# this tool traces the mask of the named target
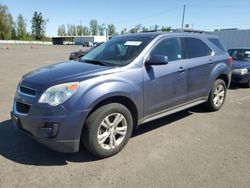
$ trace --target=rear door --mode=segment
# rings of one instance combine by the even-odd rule
[[[185,53],[187,73],[187,81],[188,97],[188,101],[190,101],[195,100],[199,98],[204,97],[207,95],[207,88],[209,85],[209,78],[211,74],[211,72],[214,66],[213,55],[214,53],[201,39],[197,38],[188,37],[184,37],[182,38],[181,38]]]
[[[149,58],[154,55],[162,55],[167,56],[169,60],[168,64],[164,65],[155,65],[148,67],[144,67],[143,71],[144,83],[144,114],[145,116],[162,111],[183,103],[186,101],[187,89],[185,65],[183,61],[183,55],[181,43],[180,38],[168,38],[160,41],[155,45],[149,54]]]

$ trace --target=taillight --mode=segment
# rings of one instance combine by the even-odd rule
[[[231,65],[232,65],[232,63],[233,59],[230,55],[228,59],[228,64]]]

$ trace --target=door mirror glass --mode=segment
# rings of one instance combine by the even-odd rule
[[[153,55],[153,57],[152,55],[148,61],[146,61],[146,65],[148,66],[155,65],[166,65],[168,62],[168,57],[163,55]]]

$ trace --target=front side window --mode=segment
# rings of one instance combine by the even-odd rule
[[[212,54],[212,50],[202,41],[200,39],[188,37],[184,37],[186,38],[183,38],[185,49],[187,59],[188,58],[194,58],[208,56]]]
[[[168,38],[170,39],[165,39],[158,43],[153,49],[150,54],[151,57],[155,55],[162,55],[167,56],[169,61],[174,61],[182,59],[182,52],[180,40],[179,38]]]

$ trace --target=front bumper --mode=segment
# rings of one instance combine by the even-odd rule
[[[232,78],[231,82],[234,83],[247,83],[249,80],[250,79],[250,75],[248,74],[243,75],[237,74],[232,74]]]
[[[13,110],[11,113],[11,118],[14,126],[35,140],[53,150],[66,153],[78,152],[80,144],[81,132],[85,117],[87,113],[86,111],[71,112],[66,110],[62,107],[58,107],[57,109],[53,109],[46,104],[34,105],[30,108],[29,113],[25,114],[20,113],[16,110],[15,105],[16,101],[14,101]]]

